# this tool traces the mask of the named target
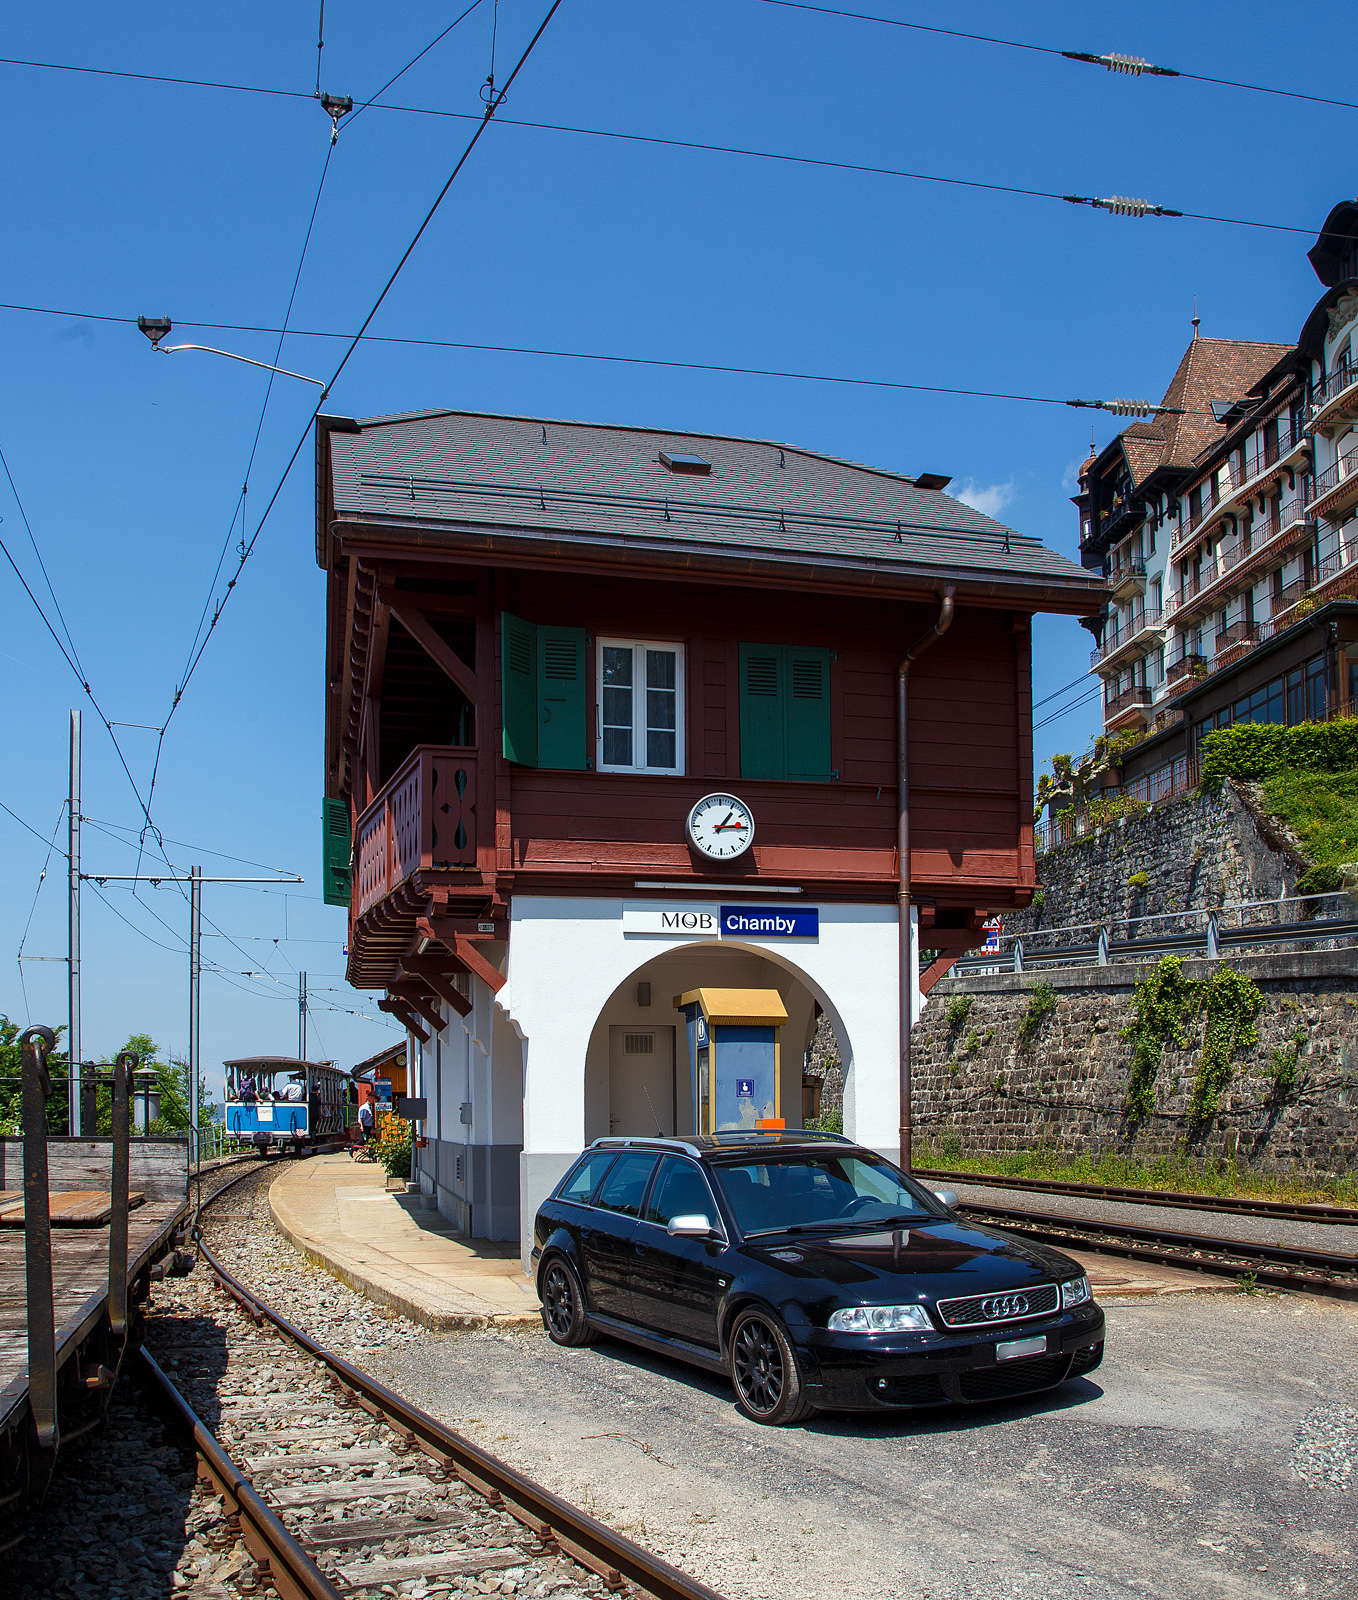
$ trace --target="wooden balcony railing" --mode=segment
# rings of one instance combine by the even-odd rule
[[[414,749],[358,820],[356,831],[356,877],[354,915],[360,916],[390,894],[419,869],[474,867],[477,861],[476,790],[477,759],[475,749],[421,745]]]

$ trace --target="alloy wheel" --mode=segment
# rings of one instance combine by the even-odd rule
[[[786,1376],[781,1349],[772,1329],[761,1318],[753,1317],[743,1323],[737,1333],[733,1354],[734,1376],[742,1398],[752,1410],[762,1413],[774,1412],[782,1398]]]
[[[569,1334],[574,1320],[575,1310],[573,1286],[569,1274],[559,1263],[554,1263],[549,1269],[544,1283],[543,1304],[549,1327],[554,1334],[563,1338]]]

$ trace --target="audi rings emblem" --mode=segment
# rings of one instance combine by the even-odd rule
[[[1020,1293],[991,1297],[982,1300],[980,1308],[984,1317],[988,1320],[996,1321],[1026,1315],[1030,1308],[1028,1298]]]

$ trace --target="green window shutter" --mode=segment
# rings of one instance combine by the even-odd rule
[[[540,768],[582,770],[586,768],[586,635],[583,629],[540,625],[537,629],[538,676],[537,681],[537,764]]]
[[[739,655],[741,777],[775,779],[787,776],[784,739],[785,650],[782,646],[741,643]]]
[[[324,904],[349,906],[351,897],[351,836],[348,804],[343,799],[326,797],[322,802],[322,871]]]
[[[785,650],[787,689],[785,701],[785,756],[786,776],[791,779],[826,780],[831,778],[830,679],[830,653],[829,649],[787,646]]]
[[[502,617],[502,687],[503,753],[506,759],[528,766],[536,766],[538,762],[537,627],[504,611]]]

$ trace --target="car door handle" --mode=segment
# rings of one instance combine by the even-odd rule
[[[593,1231],[591,1228],[585,1227],[580,1228],[580,1237],[587,1240],[592,1237]]]
[[[634,1247],[635,1251],[638,1256],[643,1256],[649,1252],[650,1247],[647,1243],[637,1242]]]

